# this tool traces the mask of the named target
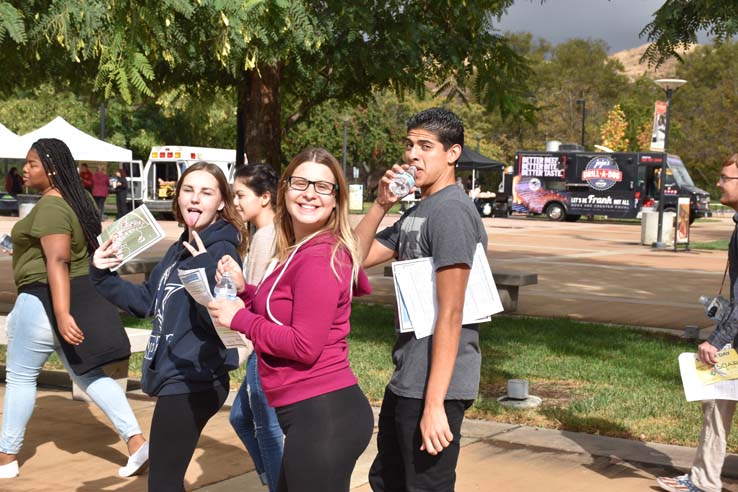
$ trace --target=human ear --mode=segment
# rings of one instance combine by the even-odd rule
[[[461,154],[462,150],[461,146],[458,144],[453,144],[447,151],[447,160],[449,164],[455,163],[459,158]]]

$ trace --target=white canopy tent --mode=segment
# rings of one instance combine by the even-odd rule
[[[13,132],[6,127],[1,123],[0,124],[0,141],[4,142],[6,138],[10,141],[12,141],[18,138],[18,136]]]
[[[35,141],[41,138],[56,138],[65,142],[70,149],[75,160],[79,161],[106,162],[125,162],[133,160],[131,150],[116,146],[98,139],[76,128],[61,117],[57,117],[41,128],[21,136],[6,136],[0,131],[0,158],[25,159],[28,150]]]
[[[0,158],[5,152],[2,150],[10,146],[15,146],[15,143],[19,137],[13,132],[6,127],[0,122]],[[5,160],[4,165],[3,174],[6,176],[9,170],[9,165],[7,160]],[[4,185],[1,191],[5,190]]]

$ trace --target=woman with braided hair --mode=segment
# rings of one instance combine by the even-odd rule
[[[32,414],[36,396],[36,381],[43,365],[52,352],[56,352],[74,381],[104,412],[127,445],[130,457],[126,466],[119,469],[119,476],[130,476],[142,470],[148,459],[148,447],[122,388],[102,371],[101,365],[126,358],[130,355],[130,347],[116,310],[96,294],[89,277],[89,257],[97,247],[97,237],[101,229],[98,210],[83,186],[70,151],[64,142],[56,139],[40,139],[31,146],[23,168],[23,185],[39,190],[41,198],[26,217],[17,222],[11,232],[13,243],[13,268],[18,297],[6,323],[8,337],[6,386],[0,435],[0,478],[13,478],[19,474],[17,457],[23,442],[26,425]]]

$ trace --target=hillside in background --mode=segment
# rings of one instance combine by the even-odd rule
[[[646,74],[650,79],[667,78],[671,78],[675,77],[676,71],[676,65],[680,62],[674,58],[669,59],[657,69],[648,66],[648,61],[641,62],[640,60],[649,45],[644,43],[644,45],[634,48],[617,52],[609,56],[618,59],[623,65],[625,69],[624,74],[632,81],[638,79],[641,75]],[[680,55],[685,55],[695,50],[700,45],[692,45],[688,50],[679,50]]]

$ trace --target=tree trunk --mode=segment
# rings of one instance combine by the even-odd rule
[[[238,155],[242,155],[244,146],[249,162],[270,164],[278,173],[280,169],[281,130],[280,117],[281,113],[280,90],[280,70],[278,66],[262,66],[257,70],[251,70],[244,72],[243,81],[238,87],[237,128],[237,147]],[[242,165],[237,160],[237,166]]]

